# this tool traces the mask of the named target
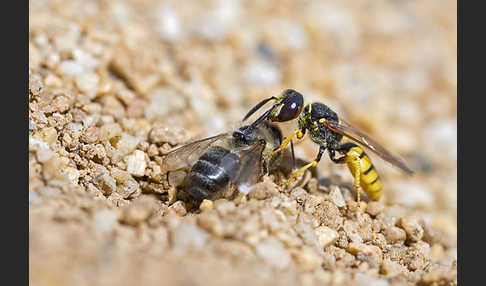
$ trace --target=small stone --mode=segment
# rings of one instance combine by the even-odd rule
[[[94,73],[82,73],[84,74],[77,75],[75,81],[77,86],[79,90],[89,97],[90,99],[94,99],[96,96],[98,89],[99,82],[100,80],[98,75]]]
[[[54,154],[50,149],[50,148],[39,147],[37,150],[36,155],[37,159],[40,163],[44,163],[50,160]]]
[[[339,187],[335,186],[331,186],[331,189],[329,195],[330,200],[337,206],[340,207],[344,207],[346,204],[343,196],[341,191]]]
[[[389,259],[384,259],[380,269],[381,273],[387,276],[395,276],[402,272],[404,267],[403,267],[399,264]]]
[[[182,142],[185,138],[185,132],[183,128],[179,126],[157,125],[150,130],[148,137],[150,142],[156,144],[160,145],[166,142],[172,145],[176,145]]]
[[[223,237],[225,233],[223,225],[221,219],[214,213],[215,212],[211,213],[206,212],[198,216],[198,223],[200,227],[208,231],[217,237]]]
[[[122,216],[121,221],[129,225],[135,226],[147,220],[152,213],[156,212],[158,204],[156,200],[150,197],[142,197],[136,200],[122,209]]]
[[[92,223],[93,228],[98,232],[104,233],[108,233],[113,231],[117,222],[118,217],[116,213],[114,211],[107,209],[103,209],[101,210],[96,212],[93,219],[91,225]]]
[[[264,179],[264,181],[254,185],[248,195],[249,199],[263,200],[277,195],[278,193],[277,185],[273,182],[267,179]],[[244,191],[240,191],[240,192],[244,193]]]
[[[330,245],[334,244],[338,238],[339,237],[338,232],[326,226],[320,226],[314,230],[318,238],[319,243],[322,248],[323,249]]]
[[[382,212],[384,208],[384,207],[383,203],[378,202],[374,201],[372,201],[368,203],[366,210],[367,213],[373,216],[375,216]]]
[[[114,138],[118,138],[122,136],[122,131],[120,125],[116,123],[110,123],[104,125],[100,127],[99,132],[99,139],[102,141],[108,141]]]
[[[81,135],[80,140],[85,143],[90,144],[96,143],[99,139],[99,131],[97,127],[92,126],[87,128],[86,128]]]
[[[262,242],[256,245],[256,251],[257,255],[261,257],[265,262],[278,269],[284,269],[290,266],[291,260],[290,254],[287,251],[282,243],[274,237],[271,237],[266,239]]]
[[[145,154],[144,152],[139,150],[135,150],[135,152],[131,155],[127,157],[127,171],[131,174],[139,177],[144,176],[145,172],[145,169],[147,165],[145,159]]]
[[[423,222],[422,221],[419,217],[415,216],[408,216],[400,219],[399,224],[405,231],[408,239],[414,242],[421,240],[424,234]]]
[[[71,60],[65,60],[60,63],[59,68],[60,72],[65,75],[70,76],[74,76],[80,74],[84,71],[83,66],[76,62]]]
[[[298,250],[293,252],[293,256],[298,265],[302,268],[303,271],[308,272],[314,271],[320,264],[321,263],[321,259],[320,258],[315,252],[312,248],[306,247],[301,250]]]
[[[140,187],[137,181],[130,176],[130,178],[123,183],[124,184],[119,185],[116,191],[123,199],[126,199],[133,196],[139,192],[140,192]]]
[[[216,210],[220,213],[220,215],[224,216],[232,212],[236,209],[235,203],[233,201],[229,201],[225,199],[219,199],[214,202],[214,206]]]
[[[186,210],[184,202],[180,201],[176,201],[176,202],[172,204],[169,208],[169,211],[171,211],[171,210],[176,214],[180,216],[183,216],[187,214],[187,210]]]
[[[121,170],[117,168],[113,168],[110,172],[112,177],[115,179],[118,184],[122,184],[126,182],[128,180],[132,178],[132,177],[129,172],[122,170]]]
[[[350,242],[345,250],[354,255],[359,259],[364,259],[373,267],[379,266],[382,262],[382,253],[380,249],[376,246],[372,245],[368,245],[363,243],[355,242]]]
[[[201,203],[199,207],[200,210],[203,211],[208,211],[214,209],[213,201],[205,199],[201,202]]]
[[[344,224],[343,228],[346,233],[347,237],[352,241],[354,242],[358,242],[362,243],[363,241],[362,237],[359,235],[358,231],[358,227],[355,222],[350,220],[346,220]]]
[[[110,176],[105,174],[100,174],[102,175],[96,176],[93,180],[94,184],[102,191],[104,195],[108,196],[116,190],[116,183],[114,179]]]
[[[404,230],[398,227],[394,226],[388,228],[386,228],[384,232],[385,237],[388,243],[389,242],[391,244],[398,243],[396,242],[401,242],[405,241],[406,237],[406,234]]]
[[[204,231],[194,224],[180,223],[175,230],[171,232],[171,239],[169,240],[173,242],[173,247],[174,251],[179,252],[185,252],[190,250],[190,248],[202,248],[206,247],[206,242],[208,238],[208,233]]]

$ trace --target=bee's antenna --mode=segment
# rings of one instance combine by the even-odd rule
[[[269,101],[272,100],[276,100],[277,98],[273,96],[271,97],[266,99],[262,101],[255,106],[247,113],[243,119],[243,121],[244,121],[259,109],[265,104]],[[268,116],[269,112],[267,115]]]

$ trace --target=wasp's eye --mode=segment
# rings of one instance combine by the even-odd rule
[[[303,96],[299,92],[289,89],[284,92],[285,96],[281,103],[283,105],[279,112],[277,116],[278,121],[281,122],[288,121],[296,118],[300,113],[302,109],[303,105]]]

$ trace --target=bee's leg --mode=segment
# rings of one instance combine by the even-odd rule
[[[301,129],[297,129],[287,138],[283,141],[280,147],[275,150],[271,153],[266,156],[265,159],[267,159],[284,149],[291,141],[294,136],[297,135],[297,138],[301,139],[303,137],[303,133]]]
[[[362,173],[361,166],[361,157],[364,153],[361,149],[361,153],[353,151],[349,151],[354,147],[357,147],[357,145],[351,142],[342,144],[338,149],[346,155],[336,160],[347,163],[349,169],[352,174],[354,178],[354,184],[353,184],[357,194],[357,201],[359,207],[360,205],[360,187],[361,171]]]
[[[320,146],[318,154],[316,159],[310,163],[304,166],[292,174],[290,178],[283,183],[284,186],[300,176],[304,171],[311,167],[315,167],[320,160],[322,156],[322,155],[326,149],[326,147]]]

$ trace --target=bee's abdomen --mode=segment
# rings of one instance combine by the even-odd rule
[[[186,178],[185,188],[188,194],[195,200],[200,201],[207,198],[210,199],[215,199],[221,192],[227,188],[231,180],[235,178],[238,172],[240,165],[240,160],[236,155],[225,149],[219,146],[215,146],[209,148],[192,167]]]

